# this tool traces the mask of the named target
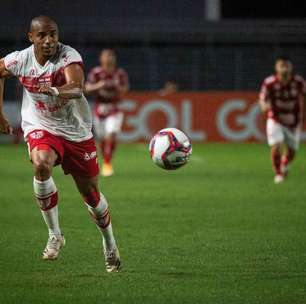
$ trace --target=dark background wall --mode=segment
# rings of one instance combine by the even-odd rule
[[[208,21],[205,16],[207,12],[205,0],[160,0],[100,1],[96,0],[80,1],[35,1],[28,2],[11,0],[1,3],[0,43],[0,55],[3,56],[14,49],[21,49],[29,45],[26,38],[27,29],[31,18],[40,14],[49,14],[59,23],[62,41],[75,47],[82,54],[87,70],[97,64],[97,56],[103,47],[113,47],[117,52],[120,64],[130,73],[131,85],[134,90],[159,89],[166,80],[176,80],[183,90],[253,90],[258,88],[263,78],[272,72],[274,57],[280,54],[287,54],[291,56],[298,72],[306,76],[306,27],[305,12],[298,5],[292,6],[289,1],[269,1],[270,4],[277,3],[271,11],[262,1],[253,2],[224,0],[220,2],[221,19],[217,21]],[[15,98],[15,90],[7,89],[7,98]],[[278,19],[286,13],[291,19]],[[9,81],[9,87],[14,88],[14,82]]]

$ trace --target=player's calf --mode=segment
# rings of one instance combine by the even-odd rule
[[[103,251],[105,258],[106,268],[107,272],[118,272],[120,268],[121,264],[120,258],[119,251],[117,247],[112,228],[110,212],[108,207],[108,203],[102,193],[93,190],[85,195],[84,194],[84,199],[87,206],[90,214],[94,221],[97,227],[101,231],[103,242]]]
[[[295,150],[288,148],[286,153],[282,156],[281,163],[281,173],[285,176],[283,177],[287,177],[289,173],[289,166],[290,162],[292,162],[295,156]]]

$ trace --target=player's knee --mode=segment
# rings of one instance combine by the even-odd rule
[[[281,144],[274,144],[271,148],[272,152],[276,153],[280,152],[281,148]]]
[[[50,157],[46,156],[42,156],[44,157],[37,157],[33,162],[35,173],[36,177],[45,178],[51,177],[50,176],[52,171],[53,163]]]

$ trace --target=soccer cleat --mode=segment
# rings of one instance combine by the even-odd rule
[[[121,268],[121,263],[119,251],[116,247],[114,250],[110,251],[104,251],[105,260],[106,270],[109,273],[115,272],[119,272]]]
[[[102,168],[101,175],[105,177],[108,177],[113,175],[114,173],[112,165],[107,163],[104,163]]]
[[[45,260],[56,260],[59,254],[60,249],[65,245],[65,239],[63,235],[59,236],[53,235],[49,237],[47,244],[43,252],[42,258]]]
[[[275,184],[279,184],[283,182],[284,182],[284,176],[281,174],[277,174],[276,176],[275,174],[274,181]]]

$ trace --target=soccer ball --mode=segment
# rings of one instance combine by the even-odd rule
[[[150,142],[149,147],[150,154],[153,161],[156,165],[164,169],[169,170],[174,170],[179,168],[186,164],[189,160],[192,152],[192,148],[191,143],[188,137],[181,131],[175,128],[167,128],[161,130],[154,135]]]

